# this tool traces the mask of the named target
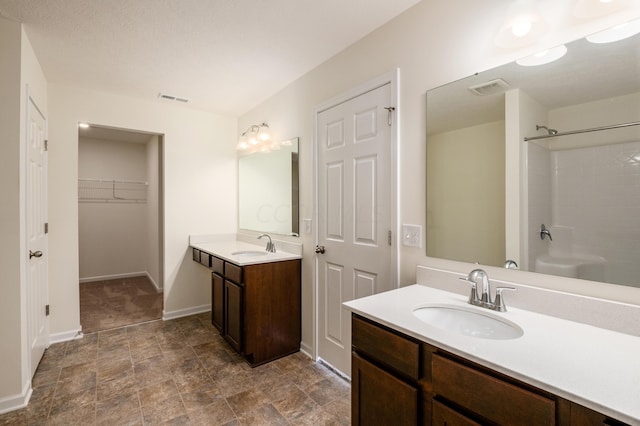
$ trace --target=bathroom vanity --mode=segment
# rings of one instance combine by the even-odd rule
[[[251,244],[233,239],[201,240],[191,238],[190,244],[194,261],[211,270],[212,322],[224,338],[238,353],[242,354],[250,365],[256,366],[298,351],[301,337],[300,318],[301,309],[300,305],[301,255],[279,251],[275,253],[267,253],[262,246]]]
[[[640,350],[639,337],[512,307],[505,312],[482,312],[487,309],[467,304],[467,296],[418,284],[345,303],[352,312],[352,424],[502,425],[596,425],[640,424],[640,370],[636,355]],[[491,317],[521,331],[514,334],[487,334],[479,327],[478,332],[452,328],[449,322],[428,322],[415,313],[422,309],[443,308]],[[457,277],[452,277],[451,287],[458,287]]]

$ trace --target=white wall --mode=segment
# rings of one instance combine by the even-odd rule
[[[0,191],[3,201],[0,205],[0,233],[2,237],[0,248],[0,260],[2,297],[0,299],[0,352],[3,360],[0,364],[0,399],[20,394],[22,390],[22,382],[20,366],[22,356],[21,347],[22,334],[20,326],[22,319],[21,287],[23,283],[21,267],[21,204],[20,198],[21,164],[21,95],[22,90],[20,70],[21,42],[21,26],[13,22],[0,18],[0,95],[4,101],[0,103],[0,140],[2,140],[2,154],[0,158]]]
[[[188,250],[188,235],[194,234],[227,233],[236,227],[236,153],[237,123],[234,118],[202,112],[154,100],[143,100],[51,84],[49,88],[50,110],[49,136],[50,142],[49,184],[50,248],[51,327],[53,335],[79,329],[78,258],[78,223],[76,191],[78,172],[78,134],[77,123],[81,121],[119,128],[140,130],[163,135],[164,181],[164,278],[164,315],[169,317],[204,308],[210,303],[210,278],[206,270],[194,263]]]
[[[465,0],[451,0],[446,2],[423,1],[307,74],[241,117],[238,124],[238,130],[245,129],[252,123],[266,121],[279,140],[300,135],[300,182],[301,218],[311,218],[313,210],[313,108],[319,104],[396,68],[400,69],[400,103],[396,106],[400,121],[399,155],[400,185],[400,223],[425,224],[426,211],[425,178],[426,91],[443,84],[609,27],[640,15],[640,4],[632,3],[626,11],[595,20],[563,17],[559,14],[548,14],[551,29],[539,43],[524,49],[503,50],[492,42],[507,14],[507,3],[503,0],[486,0],[478,3]],[[304,245],[303,262],[302,317],[303,343],[313,346],[313,284],[314,268],[313,235],[303,234],[301,240]],[[404,285],[415,282],[415,265],[425,261],[424,249],[401,248],[400,283]],[[558,5],[567,6],[564,2],[547,2],[549,10]]]
[[[125,202],[105,202],[101,200],[80,200],[78,204],[79,232],[79,275],[81,282],[142,273],[146,273],[148,232],[147,225],[147,203]],[[80,179],[121,180],[147,182],[147,144],[79,137],[78,172]],[[87,195],[111,198],[110,191],[99,190]],[[84,190],[79,195],[85,195]]]

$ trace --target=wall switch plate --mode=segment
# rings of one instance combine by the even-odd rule
[[[402,242],[403,246],[422,248],[422,226],[420,225],[403,224],[402,229]]]
[[[304,233],[307,234],[311,234],[312,232],[312,219],[303,219],[304,229]]]

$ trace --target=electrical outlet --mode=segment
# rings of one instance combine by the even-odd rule
[[[422,248],[422,225],[416,225],[404,224],[402,227],[402,243],[404,246]]]

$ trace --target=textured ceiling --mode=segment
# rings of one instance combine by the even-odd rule
[[[60,83],[156,100],[160,92],[190,100],[189,105],[213,112],[234,115],[242,114],[329,58],[418,2],[417,0],[109,0],[0,0],[0,16],[23,23],[49,83]]]

